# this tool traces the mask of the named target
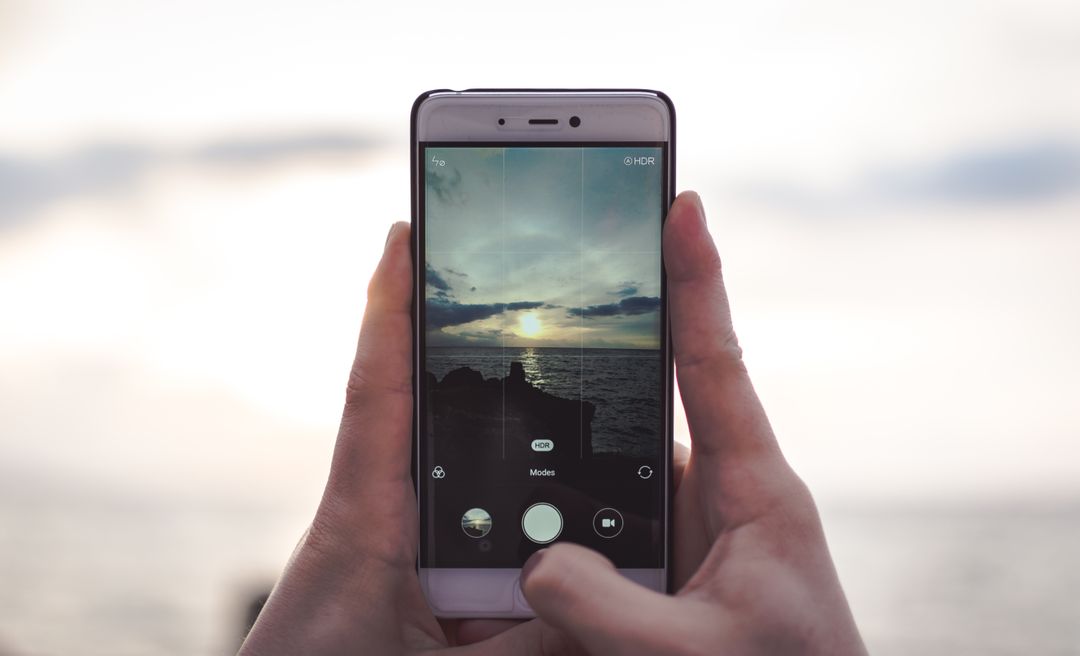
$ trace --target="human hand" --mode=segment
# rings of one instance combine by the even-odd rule
[[[412,269],[409,248],[409,226],[400,222],[391,229],[382,259],[370,283],[367,304],[328,481],[312,525],[302,539],[239,653],[244,654],[406,654],[446,648],[453,644],[476,643],[450,650],[457,655],[506,654],[540,655],[563,653],[572,646],[560,633],[541,623],[486,620],[437,623],[422,593],[416,573],[418,522],[414,489],[410,471],[413,399],[411,373],[411,323]]]
[[[575,544],[558,544],[533,555],[521,574],[524,596],[541,619],[575,637],[592,654],[866,654],[837,577],[811,494],[785,460],[746,370],[734,332],[718,254],[707,228],[699,196],[691,192],[680,195],[671,208],[663,230],[672,336],[679,384],[694,446],[688,458],[684,449],[676,466],[677,489],[674,504],[674,597],[652,592],[620,576],[604,556]]]

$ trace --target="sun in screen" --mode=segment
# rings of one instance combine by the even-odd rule
[[[540,320],[535,313],[530,312],[520,316],[520,330],[522,335],[526,337],[532,337],[536,336],[541,332],[542,328]]]

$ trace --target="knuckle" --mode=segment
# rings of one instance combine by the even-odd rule
[[[572,584],[571,568],[565,567],[553,562],[543,562],[528,580],[528,587],[533,591],[545,597],[549,597],[560,600],[560,604],[569,601],[575,594],[575,590]]]
[[[351,370],[346,387],[345,402],[347,408],[361,405],[371,399],[373,395],[384,393],[395,395],[412,397],[412,381],[409,377],[401,378],[374,376],[368,374],[370,368],[363,363],[364,354],[360,353],[357,358],[357,362]]]
[[[808,486],[798,475],[792,472],[791,481],[784,493],[787,500],[786,511],[786,518],[802,532],[817,533],[822,530],[819,512],[816,503]]]
[[[748,373],[743,357],[743,351],[734,332],[729,332],[710,348],[698,353],[691,353],[679,359],[677,363],[678,368],[684,371],[701,371],[709,375],[728,375],[733,374],[744,375]]]

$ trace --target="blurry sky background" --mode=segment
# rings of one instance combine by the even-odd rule
[[[1074,1],[948,2],[540,3],[185,2],[0,0],[0,654],[218,654],[234,648],[246,599],[272,582],[311,516],[325,475],[370,273],[391,221],[409,217],[408,122],[411,101],[423,89],[513,86],[654,87],[671,95],[678,110],[678,186],[701,191],[717,238],[748,364],[787,455],[818,496],[838,566],[873,654],[1080,654],[1080,212],[1080,5]]]

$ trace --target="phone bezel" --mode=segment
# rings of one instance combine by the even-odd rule
[[[663,145],[666,149],[664,191],[666,207],[674,200],[675,118],[672,102],[662,93],[649,90],[558,90],[480,89],[463,91],[437,90],[421,94],[413,104],[411,127],[411,160],[414,281],[413,308],[413,390],[419,390],[423,367],[421,318],[417,308],[425,292],[421,267],[423,228],[421,221],[421,145],[512,146],[530,142],[546,146]],[[533,616],[517,587],[518,568],[423,568],[417,561],[421,586],[437,617],[467,617],[524,618]],[[665,323],[663,347],[665,362],[663,481],[663,564],[662,568],[620,569],[621,573],[651,588],[669,592],[672,551],[672,529],[673,370],[670,331]],[[464,586],[473,589],[486,586],[508,596],[498,603],[512,605],[512,611],[490,609],[454,594]],[[418,516],[423,502],[419,452],[420,399],[414,393],[413,470]],[[556,127],[529,127],[525,119],[531,116],[546,118],[557,110],[559,117],[581,116],[581,126],[571,128],[565,120]],[[500,114],[520,119],[499,127]],[[666,302],[666,273],[661,273],[661,293]],[[435,108],[441,112],[440,121],[430,120]],[[441,606],[448,598],[456,609]]]

